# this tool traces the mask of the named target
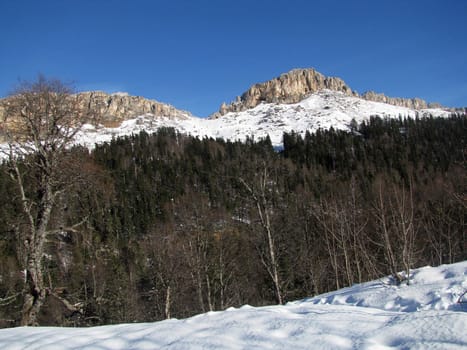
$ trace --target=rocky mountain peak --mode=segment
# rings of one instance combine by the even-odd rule
[[[99,91],[92,91],[90,92],[84,92],[77,94],[81,107],[84,111],[91,110],[99,116],[99,122],[106,126],[119,125],[123,120],[131,119],[144,114],[151,114],[157,117],[167,117],[171,119],[185,119],[191,115],[191,113],[177,109],[171,105],[148,99],[138,96],[132,96],[125,93],[118,93],[110,94]]]
[[[211,119],[216,119],[230,112],[240,112],[255,107],[261,103],[276,103],[289,104],[298,103],[310,95],[325,89],[341,92],[349,96],[359,97],[365,100],[384,103],[400,107],[404,107],[416,110],[431,108],[443,108],[439,103],[429,103],[419,98],[398,98],[388,97],[381,93],[376,93],[372,91],[367,92],[361,95],[351,89],[342,79],[335,77],[327,77],[312,68],[306,69],[295,69],[281,75],[271,80],[261,83],[254,84],[244,93],[229,104],[223,103],[220,107],[219,111],[210,116]]]
[[[327,89],[342,92],[347,95],[358,96],[358,94],[352,91],[341,78],[331,77],[327,77],[311,68],[305,69],[295,69],[283,74],[271,80],[253,85],[244,93],[228,105],[223,103],[218,112],[211,115],[211,118],[217,118],[229,112],[240,112],[255,107],[262,102],[267,103],[282,103],[287,104],[296,103],[302,100],[309,95],[320,90]]]

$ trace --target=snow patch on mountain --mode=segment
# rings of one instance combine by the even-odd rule
[[[96,143],[108,142],[113,138],[138,133],[143,130],[151,133],[162,127],[173,127],[180,132],[200,137],[222,138],[234,141],[239,140],[243,141],[248,137],[259,139],[269,136],[274,146],[281,146],[283,133],[294,131],[302,135],[307,131],[314,132],[320,129],[328,129],[332,127],[335,129],[348,130],[353,118],[358,123],[368,119],[372,116],[379,116],[385,118],[411,117],[431,115],[438,117],[447,117],[451,113],[441,109],[431,109],[417,110],[376,102],[369,101],[356,97],[348,96],[343,93],[329,90],[322,90],[295,104],[261,104],[251,109],[240,112],[230,112],[217,119],[205,119],[189,116],[185,119],[169,118],[146,114],[123,122],[119,127],[114,128],[94,127],[88,124],[76,138],[77,143],[91,147]]]

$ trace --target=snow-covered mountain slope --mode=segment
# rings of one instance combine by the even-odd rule
[[[418,115],[431,114],[435,116],[449,116],[448,112],[438,109],[422,110],[418,111],[403,107],[399,107],[387,104],[369,101],[356,97],[348,96],[341,92],[326,90],[322,90],[295,104],[261,104],[252,109],[236,113],[229,113],[218,119],[205,121],[205,125],[209,125],[211,130],[215,132],[213,136],[234,139],[242,139],[252,135],[256,138],[262,138],[269,135],[274,145],[281,145],[283,132],[294,131],[304,135],[307,130],[313,132],[319,129],[326,129],[332,128],[347,130],[353,118],[359,123],[371,116],[390,117],[397,117],[401,116],[414,117]]]
[[[5,350],[16,349],[99,349],[103,350],[128,349],[463,349],[467,348],[467,296],[461,297],[467,289],[467,260],[456,264],[421,268],[413,271],[410,285],[392,286],[388,277],[281,306],[253,307],[247,305],[238,309],[232,308],[222,312],[212,312],[181,320],[173,319],[155,323],[127,324],[87,328],[53,328],[49,327],[0,329],[0,348]]]
[[[308,130],[312,132],[320,129],[327,129],[331,127],[338,129],[348,129],[352,118],[359,122],[367,119],[371,116],[390,117],[414,117],[418,115],[449,116],[450,112],[440,109],[415,110],[382,103],[369,101],[356,97],[349,96],[339,92],[328,90],[322,90],[295,104],[261,104],[251,109],[240,112],[231,112],[217,119],[204,119],[188,116],[183,119],[158,117],[148,114],[124,121],[118,128],[96,128],[89,125],[78,135],[77,143],[91,147],[96,143],[108,141],[115,137],[136,133],[145,130],[149,133],[156,131],[159,127],[173,127],[183,133],[187,133],[194,136],[220,138],[232,140],[242,140],[252,136],[256,139],[264,138],[269,135],[274,146],[281,146],[283,132],[295,131],[303,135]]]

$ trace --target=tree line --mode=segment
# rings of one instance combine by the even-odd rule
[[[41,266],[41,292],[44,297],[34,319],[34,324],[84,326],[188,317],[197,313],[241,306],[281,303],[333,290],[390,274],[396,284],[410,283],[410,268],[456,262],[467,258],[465,182],[466,117],[455,115],[449,118],[384,119],[373,117],[359,125],[353,121],[350,132],[331,129],[302,134],[293,132],[284,134],[284,148],[275,151],[269,139],[238,142],[184,135],[169,127],[152,134],[142,133],[112,140],[90,151],[81,147],[63,151],[50,183],[53,188],[45,188],[44,179],[52,172],[46,156],[33,155],[36,167],[29,169],[29,156],[14,161],[4,161],[0,170],[0,320],[2,326],[24,325],[25,302],[32,297],[25,238],[38,217],[49,210],[43,251],[34,263]],[[54,206],[47,207],[44,196],[54,194]],[[17,191],[19,176],[23,181],[24,194]],[[34,203],[43,203],[46,207],[36,208]]]

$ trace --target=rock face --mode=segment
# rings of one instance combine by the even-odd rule
[[[217,118],[229,112],[240,112],[256,106],[261,103],[283,103],[287,104],[296,103],[302,100],[310,94],[324,89],[328,89],[342,92],[348,95],[359,96],[354,92],[339,78],[325,76],[310,67],[309,69],[295,69],[267,82],[255,84],[233,102],[228,105],[224,103],[221,105],[219,111],[210,116],[210,118]]]
[[[326,89],[342,92],[347,95],[358,97],[369,101],[380,102],[402,107],[406,107],[412,109],[441,108],[441,105],[434,103],[428,103],[421,99],[417,98],[408,99],[402,98],[393,98],[377,93],[370,91],[360,95],[349,87],[344,81],[339,78],[333,77],[327,77],[311,68],[306,69],[295,69],[278,77],[266,82],[254,85],[234,101],[227,105],[224,102],[220,107],[219,111],[210,116],[211,119],[216,119],[230,112],[240,112],[255,107],[261,103],[283,103],[287,104],[296,103],[302,100],[311,94]]]
[[[157,117],[167,117],[171,119],[186,119],[192,115],[188,112],[179,110],[170,105],[147,99],[137,96],[131,96],[124,93],[108,94],[104,92],[96,91],[91,92],[84,92],[76,94],[80,108],[85,113],[91,110],[96,117],[95,123],[101,124],[107,127],[114,127],[120,125],[124,120],[131,119],[144,114],[151,114]],[[0,100],[0,121],[3,117],[3,103],[8,104],[8,98]]]
[[[244,93],[229,104],[223,103],[218,111],[210,116],[211,119],[218,118],[230,112],[240,112],[255,107],[261,103],[275,103],[290,104],[299,102],[311,94],[325,89],[342,92],[346,95],[352,96],[375,102],[380,102],[412,109],[441,108],[440,104],[430,104],[418,98],[409,99],[401,98],[393,98],[371,91],[360,95],[349,87],[342,79],[334,77],[327,77],[311,68],[306,69],[295,69],[269,81],[253,85]],[[122,121],[146,114],[151,114],[156,117],[167,117],[171,119],[186,119],[192,116],[189,112],[179,110],[170,105],[136,96],[132,96],[122,93],[107,94],[99,91],[92,92],[84,92],[77,94],[80,106],[85,113],[91,110],[97,117],[97,122],[107,127],[120,125]],[[7,103],[8,99],[2,99],[0,103],[0,119],[2,116],[2,103]]]
[[[403,98],[398,98],[388,97],[380,93],[376,93],[372,91],[368,91],[361,96],[363,99],[376,102],[380,102],[389,104],[397,106],[406,107],[411,109],[415,109],[420,110],[418,109],[437,108],[441,108],[441,105],[437,103],[429,103],[419,98],[413,98],[409,99]]]
[[[124,120],[133,118],[137,116],[149,113],[157,117],[163,116],[172,119],[185,119],[192,115],[188,112],[179,110],[170,105],[147,99],[137,96],[132,96],[123,93],[109,94],[98,91],[92,92],[85,92],[77,94],[80,104],[84,111],[91,110],[98,115],[100,123],[106,126],[118,125]]]

